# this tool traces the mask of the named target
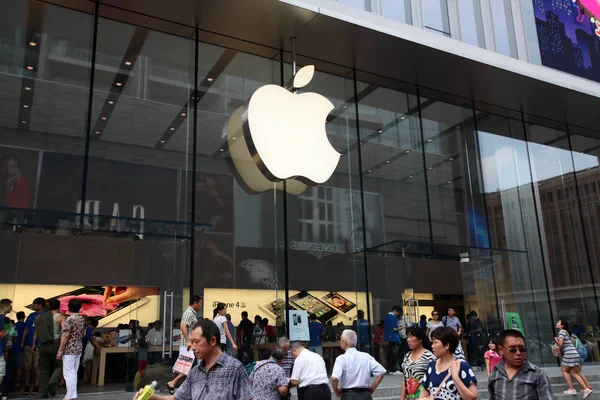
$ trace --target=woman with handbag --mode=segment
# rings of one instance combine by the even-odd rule
[[[478,398],[477,385],[477,380],[469,364],[465,361],[457,360],[454,354],[459,342],[459,338],[458,333],[451,328],[444,327],[436,329],[431,335],[433,342],[432,346],[434,355],[438,358],[437,361],[432,361],[428,367],[423,380],[423,388],[421,391],[420,398],[430,399],[457,400],[475,400]]]
[[[435,360],[434,354],[425,348],[428,347],[428,340],[425,331],[419,327],[409,327],[406,329],[408,346],[410,350],[406,355],[402,364],[404,373],[403,384],[401,390],[401,400],[414,399],[418,398],[423,387],[422,383],[424,376],[431,361]]]
[[[576,389],[574,388],[572,378],[573,378],[583,387],[583,398],[587,398],[592,394],[593,390],[586,384],[587,380],[580,369],[581,363],[579,354],[574,346],[572,342],[568,324],[563,318],[557,322],[556,327],[559,331],[558,336],[554,338],[555,343],[560,349],[562,353],[561,370],[563,376],[569,388],[563,393],[569,395],[576,395],[577,393]]]

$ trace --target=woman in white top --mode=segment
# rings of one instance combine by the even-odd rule
[[[431,340],[431,335],[434,330],[438,328],[440,328],[444,326],[442,322],[439,319],[439,314],[435,309],[432,313],[432,320],[428,322],[427,326],[426,333],[429,339]]]
[[[226,317],[225,316],[227,313],[227,306],[223,303],[218,303],[218,304],[214,311],[214,317],[213,321],[219,329],[220,333],[220,346],[223,352],[226,352],[227,348],[227,339],[229,339],[232,344],[232,347],[234,351],[238,350],[236,343],[229,331]]]

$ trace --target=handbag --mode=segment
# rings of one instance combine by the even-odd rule
[[[448,373],[444,379],[440,384],[436,390],[428,397],[425,399],[431,400],[435,400],[437,395],[439,394],[442,388],[447,381],[450,377],[451,376],[451,372],[448,372]]]
[[[558,357],[560,357],[562,355],[562,351],[560,347],[556,344],[553,344],[552,347],[552,352],[553,356]]]

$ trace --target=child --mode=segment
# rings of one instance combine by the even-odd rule
[[[497,365],[503,360],[503,356],[498,353],[498,348],[497,343],[495,339],[490,339],[488,346],[489,350],[485,353],[484,357],[486,365],[488,378],[489,378],[491,373],[495,367]]]

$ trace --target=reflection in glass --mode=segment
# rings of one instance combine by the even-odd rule
[[[493,22],[494,33],[496,44],[496,50],[498,53],[517,58],[518,57],[517,53],[516,40],[514,26],[514,22],[512,16],[511,0],[495,0],[490,2]]]
[[[461,40],[465,42],[485,49],[485,41],[482,16],[480,0],[458,0],[459,18],[460,22]]]
[[[412,24],[412,15],[411,0],[382,0],[382,13],[385,17],[408,24]]]
[[[422,0],[423,18],[425,27],[429,30],[450,37],[450,27],[447,0]]]
[[[372,0],[336,0],[338,1],[343,4],[344,4],[363,10],[371,12],[372,10],[372,6],[371,4]]]

